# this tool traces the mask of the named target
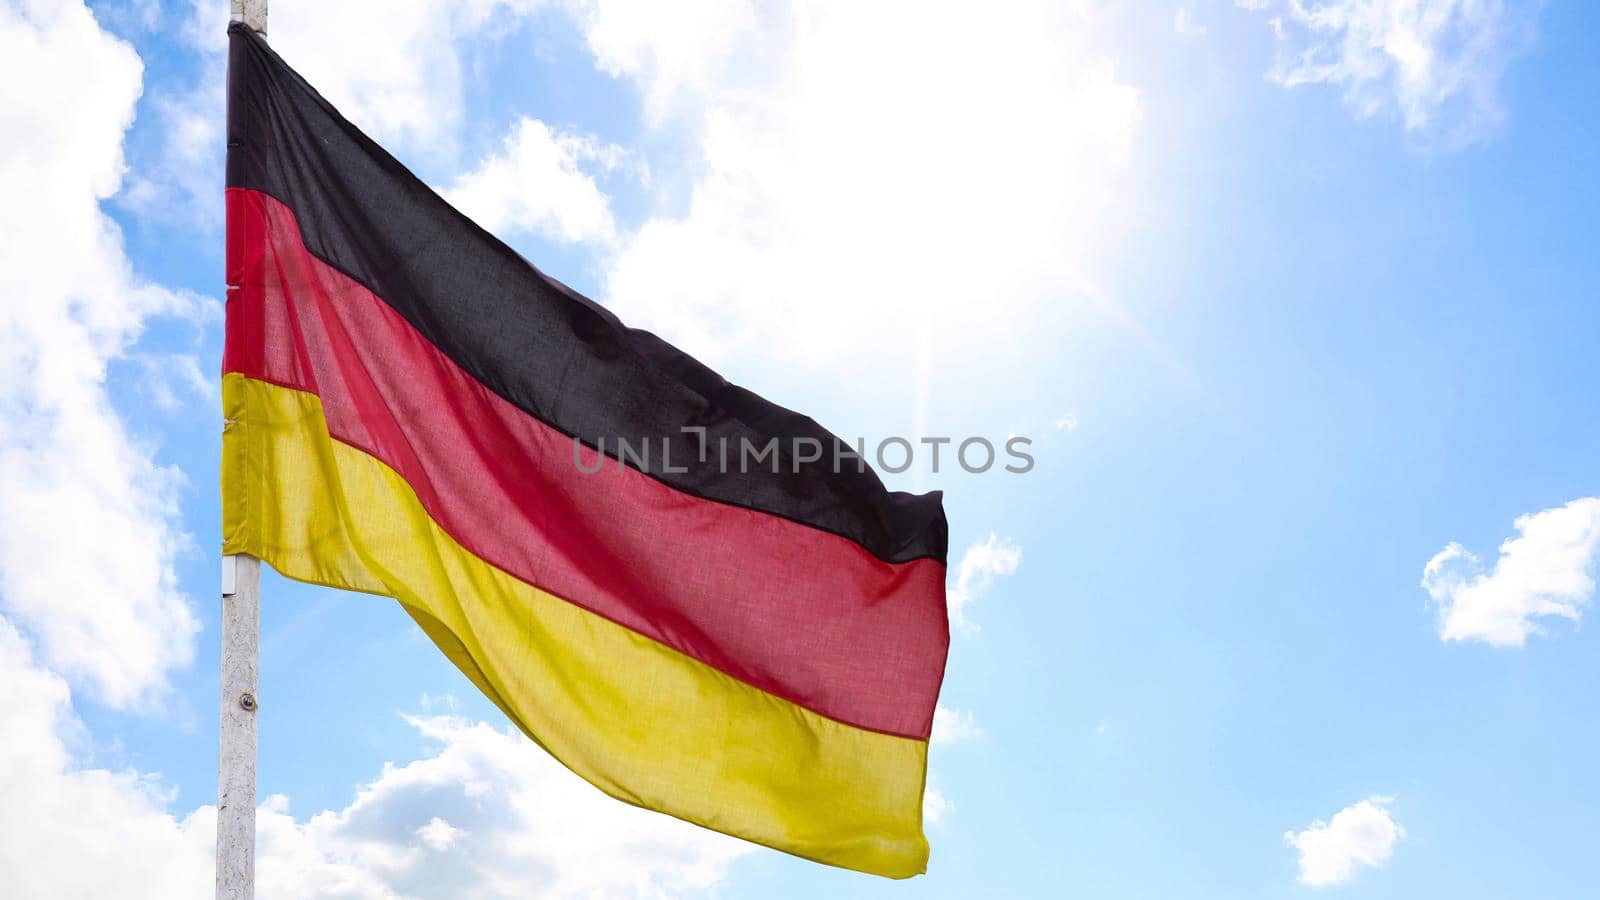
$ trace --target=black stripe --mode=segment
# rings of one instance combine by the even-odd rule
[[[689,494],[783,517],[849,538],[887,562],[946,557],[948,534],[939,491],[923,495],[887,491],[874,472],[848,463],[835,472],[834,453],[852,449],[812,420],[729,383],[699,362],[649,332],[628,328],[608,310],[546,275],[452,207],[334,109],[247,26],[233,24],[230,33],[227,185],[268,193],[293,210],[308,250],[367,287],[459,365],[502,397],[554,428],[615,456],[618,439],[650,442],[653,451],[645,464],[629,456],[624,461]],[[778,438],[782,474],[773,474],[769,464],[746,473],[720,465],[714,448],[702,464],[700,437],[683,427],[703,428],[711,447],[763,446]],[[822,460],[792,469],[793,438],[815,438],[824,448]],[[663,465],[661,440],[668,441],[671,469]]]

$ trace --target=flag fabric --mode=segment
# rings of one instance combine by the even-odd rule
[[[224,552],[256,555],[290,578],[395,598],[448,657],[529,736],[575,772],[615,798],[813,860],[896,878],[924,872],[928,850],[921,823],[928,742],[949,641],[944,592],[947,528],[939,495],[891,493],[845,444],[812,421],[737,387],[654,335],[625,327],[609,311],[550,278],[454,209],[342,117],[246,26],[230,27],[227,192],[227,304],[222,475]],[[738,466],[732,454],[772,447],[755,465]]]

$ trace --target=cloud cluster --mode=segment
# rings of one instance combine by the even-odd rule
[[[164,900],[207,897],[212,888],[212,851],[216,818],[209,807],[178,819],[169,814],[159,781],[133,770],[115,771],[81,764],[69,742],[81,743],[84,728],[71,711],[71,692],[63,679],[38,665],[21,635],[0,616],[0,723],[4,723],[0,754],[0,883],[10,899],[116,897],[128,900]]]
[[[551,4],[546,0],[341,0],[335,4],[319,0],[272,0],[268,26],[269,40],[314,86],[346,115],[381,142],[423,152],[442,147],[452,148],[462,129],[464,42],[471,38],[492,37],[510,30],[529,14]],[[226,46],[227,4],[203,0],[191,0],[192,14],[185,28],[193,44],[220,55]],[[360,52],[351,52],[351,41],[359,41]]]
[[[1523,646],[1529,636],[1547,633],[1540,620],[1555,618],[1577,622],[1594,597],[1595,585],[1593,574],[1600,551],[1600,498],[1587,497],[1550,509],[1518,517],[1513,524],[1518,536],[1505,540],[1492,567],[1486,570],[1481,560],[1459,544],[1451,542],[1425,565],[1421,584],[1437,605],[1439,637],[1446,641],[1480,641],[1499,646]]]
[[[142,63],[131,47],[105,33],[82,5],[31,2],[0,7],[0,81],[28,88],[7,92],[0,108],[0,255],[0,392],[0,607],[37,640],[45,661],[112,706],[134,706],[161,693],[170,670],[189,661],[197,623],[175,581],[173,558],[185,545],[173,496],[180,473],[160,466],[113,411],[107,389],[108,368],[125,355],[151,318],[162,315],[202,316],[208,301],[162,289],[136,276],[123,252],[121,233],[98,205],[117,191],[123,176],[122,139],[141,91]]]
[[[1180,38],[1192,39],[1204,36],[1208,30],[1205,26],[1196,22],[1192,14],[1187,7],[1181,6],[1174,11],[1173,22],[1173,30]]]
[[[449,717],[422,717],[409,720],[436,749],[417,761],[385,767],[347,806],[296,821],[282,795],[268,798],[258,810],[257,896],[265,900],[398,900],[402,898],[524,898],[529,897],[652,898],[699,893],[723,880],[731,862],[754,849],[751,845],[604,797],[519,735]],[[0,617],[0,720],[6,727],[0,760],[0,880],[9,898],[117,897],[123,900],[198,900],[212,895],[215,807],[202,806],[180,817],[167,812],[172,799],[155,776],[80,765],[67,740],[82,734],[65,681],[37,665],[20,635]]]
[[[981,739],[983,731],[970,712],[942,706],[936,707],[930,741],[937,745],[957,743]]]
[[[972,634],[978,632],[978,626],[967,618],[966,607],[986,594],[996,578],[1013,574],[1021,563],[1022,549],[1010,539],[992,533],[970,545],[961,558],[947,591],[947,598],[951,628],[959,633]]]
[[[593,164],[612,171],[624,164],[628,155],[619,147],[600,143],[592,137],[554,130],[540,120],[524,117],[513,125],[499,153],[493,154],[440,192],[449,202],[487,230],[502,235],[516,231],[537,233],[565,243],[586,242],[608,245],[615,239],[615,228],[609,200],[582,166]]]
[[[1390,809],[1394,799],[1373,796],[1338,811],[1329,821],[1316,820],[1299,832],[1290,831],[1284,835],[1285,844],[1299,852],[1299,882],[1314,887],[1325,887],[1348,882],[1360,869],[1382,867],[1390,858],[1396,843],[1404,837],[1405,831],[1393,818]]]
[[[463,71],[471,64],[464,48],[471,40],[501,35],[552,2],[540,0],[272,0],[268,26],[270,43],[340,111],[381,143],[416,164],[452,165],[458,153],[464,113]],[[227,2],[192,0],[180,30],[187,44],[203,56],[199,77],[186,87],[169,90],[152,99],[153,111],[162,126],[158,152],[144,162],[123,201],[143,216],[219,228],[223,180]],[[361,52],[351,52],[352,41],[358,43]]]
[[[1448,146],[1459,146],[1490,135],[1503,119],[1498,86],[1509,63],[1530,44],[1539,3],[1514,0],[1325,0],[1314,5],[1295,0],[1236,0],[1241,7],[1271,12],[1283,53],[1271,77],[1287,87],[1322,83],[1340,88],[1347,104],[1360,119],[1391,111],[1399,116],[1408,132]]]
[[[958,346],[1027,346],[1027,311],[1074,299],[1098,248],[1127,209],[1127,172],[1139,99],[1098,42],[1097,4],[1012,0],[986,5],[981,14],[960,5],[881,2],[782,4],[705,0],[716,14],[692,17],[627,0],[588,2],[587,37],[602,66],[636,81],[659,117],[686,125],[694,138],[687,204],[671,204],[625,238],[604,271],[606,301],[629,323],[660,332],[686,350],[714,362],[742,352],[811,367],[869,358],[875,370],[913,367],[918,346],[939,357]]]
[[[401,897],[661,897],[701,891],[723,880],[730,862],[754,849],[749,844],[606,798],[516,733],[452,717],[409,718],[423,736],[440,747],[436,753],[402,766],[388,766],[342,810],[317,813],[302,825],[289,816],[287,798],[268,798],[259,817],[259,891],[262,898],[343,898],[379,900]]]
[[[569,6],[580,19],[586,42],[600,69],[614,75],[634,78],[644,90],[649,115],[659,123],[674,112],[687,113],[697,109],[700,99],[726,86],[730,65],[740,58],[740,46],[759,41],[758,53],[770,46],[788,11],[778,3],[765,10],[746,0],[683,0],[670,4],[641,0],[571,0]]]
[[[210,887],[210,824],[203,810],[180,820],[167,814],[159,782],[136,771],[115,771],[84,763],[85,730],[72,711],[68,678],[108,705],[135,709],[163,693],[169,672],[189,661],[197,623],[175,582],[172,560],[184,545],[171,492],[178,475],[155,464],[149,449],[134,439],[111,405],[106,386],[109,366],[125,357],[150,318],[164,314],[199,315],[202,303],[138,279],[123,252],[120,233],[99,204],[117,191],[123,175],[122,140],[141,90],[142,63],[131,47],[105,33],[82,5],[45,1],[0,5],[0,79],[25,89],[6,91],[0,104],[0,271],[0,554],[0,880],[7,897],[202,897]]]

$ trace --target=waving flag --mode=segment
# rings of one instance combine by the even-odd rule
[[[926,869],[922,808],[928,738],[948,645],[944,589],[947,530],[939,496],[893,493],[815,422],[736,387],[656,336],[625,327],[608,311],[552,279],[459,213],[337,113],[248,27],[230,28],[227,299],[223,456],[224,552],[255,555],[293,579],[395,597],[448,657],[533,740],[610,796],[810,859],[898,878]],[[751,447],[774,452],[751,465],[737,455]]]

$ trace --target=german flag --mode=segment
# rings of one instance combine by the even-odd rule
[[[230,28],[227,191],[227,299],[222,476],[224,552],[256,555],[291,579],[394,597],[447,656],[533,740],[611,797],[819,862],[897,878],[924,872],[928,851],[921,822],[927,745],[949,644],[944,592],[947,527],[939,496],[889,492],[846,444],[810,420],[737,387],[654,335],[627,327],[605,309],[549,277],[455,210],[340,115],[246,26]],[[745,447],[777,451],[749,466],[726,457]]]

